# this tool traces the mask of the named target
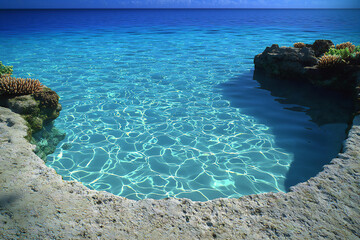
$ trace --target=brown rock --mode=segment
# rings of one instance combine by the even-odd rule
[[[314,85],[346,92],[353,94],[355,87],[359,85],[360,67],[359,65],[343,65],[330,68],[318,68],[317,65],[318,59],[315,57],[321,55],[329,50],[333,45],[332,41],[328,40],[317,40],[309,47],[298,48],[288,47],[280,47],[276,44],[266,48],[263,53],[256,55],[254,59],[255,67],[255,71],[264,73],[272,77],[291,80],[297,80],[309,82]]]
[[[304,67],[308,66],[312,66],[316,65],[317,61],[313,50],[307,47],[300,48],[288,47],[279,47],[276,43],[270,47],[267,47],[264,52],[256,56],[254,60],[255,66],[256,69],[260,69],[264,71],[268,74],[272,76],[279,76],[283,78],[298,78],[305,73]]]
[[[311,48],[314,50],[316,57],[320,57],[321,56],[325,53],[328,52],[331,47],[335,47],[335,46],[331,40],[317,40],[312,44]]]
[[[45,87],[44,87],[42,91],[34,93],[33,96],[35,100],[40,101],[40,105],[41,107],[50,108],[55,108],[58,106],[59,98],[58,94],[54,91],[49,88]]]

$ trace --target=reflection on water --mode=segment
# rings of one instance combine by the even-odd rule
[[[276,137],[276,144],[285,151],[293,154],[293,160],[285,180],[285,186],[287,190],[292,186],[300,182],[305,181],[322,170],[323,166],[331,161],[341,149],[342,143],[346,136],[346,130],[351,120],[353,108],[351,97],[334,91],[323,90],[302,82],[295,82],[276,79],[271,79],[257,72],[254,73],[250,72],[224,83],[219,86],[225,98],[231,102],[231,106],[241,108],[244,112],[257,118],[259,122],[267,125]]]
[[[354,104],[351,96],[334,90],[325,90],[320,87],[316,87],[310,84],[299,81],[292,81],[273,78],[270,78],[255,70],[253,77],[260,85],[260,88],[270,91],[272,96],[274,96],[276,101],[284,105],[284,108],[295,111],[305,112],[311,119],[311,121],[320,126],[328,124],[350,124],[351,120],[352,120],[351,115],[354,109]],[[297,106],[289,106],[291,105],[299,105]]]

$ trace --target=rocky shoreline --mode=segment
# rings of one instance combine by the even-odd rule
[[[287,193],[270,193],[247,196],[237,199],[218,199],[205,202],[195,202],[188,199],[172,199],[155,200],[149,199],[137,201],[127,199],[104,192],[99,192],[88,189],[80,183],[64,181],[53,169],[48,167],[33,151],[35,147],[25,139],[27,128],[25,120],[8,109],[0,106],[0,197],[9,199],[8,202],[1,201],[0,210],[0,239],[7,239],[274,239],[358,239],[360,235],[360,163],[360,117],[356,117],[345,144],[345,152],[340,154],[315,177],[295,186]]]
[[[245,196],[238,199],[217,199],[205,202],[197,202],[186,199],[177,199],[171,198],[159,200],[148,199],[137,201],[131,200],[108,193],[91,190],[77,182],[64,181],[53,169],[46,166],[43,160],[34,153],[35,146],[24,138],[29,135],[30,124],[18,114],[5,107],[0,107],[0,227],[0,239],[360,239],[360,115],[355,116],[347,139],[344,144],[344,151],[331,161],[317,176],[295,186],[287,193],[279,192]],[[293,50],[299,54],[311,54],[311,50]],[[275,46],[269,49],[269,53],[281,48]]]
[[[61,104],[59,102],[59,98],[58,93],[43,85],[41,91],[31,94],[15,96],[0,95],[0,106],[8,108],[14,112],[19,114],[26,120],[28,128],[27,136],[25,138],[29,140],[31,143],[36,145],[35,152],[44,160],[46,160],[46,156],[54,152],[58,143],[65,138],[65,133],[63,133],[54,127],[52,121],[58,117],[62,108]]]

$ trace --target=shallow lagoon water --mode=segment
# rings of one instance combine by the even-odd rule
[[[278,82],[278,86],[266,86],[266,78],[253,78],[253,57],[273,43],[288,45],[300,41],[311,43],[317,38],[330,39],[337,43],[351,40],[357,44],[360,37],[359,10],[125,10],[109,11],[94,10],[90,11],[2,11],[0,15],[0,52],[3,63],[13,65],[17,76],[38,78],[60,95],[63,108],[60,117],[54,122],[57,128],[66,132],[66,138],[59,144],[55,153],[48,156],[47,163],[67,180],[78,180],[93,189],[108,191],[131,199],[183,197],[202,201],[222,197],[236,197],[256,193],[286,191],[290,186],[313,176],[340,151],[349,119],[348,112],[340,110],[349,106],[347,99],[340,95],[318,96],[318,89],[306,89],[311,105],[298,100],[305,96],[296,96],[296,90],[287,94],[277,91],[283,84]],[[329,113],[325,99],[336,99]],[[340,115],[344,118],[333,118]]]

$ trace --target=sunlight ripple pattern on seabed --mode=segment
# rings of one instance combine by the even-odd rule
[[[310,43],[319,36],[341,42],[348,36],[338,29],[345,29],[335,24],[325,29],[324,21],[331,20],[332,12],[316,15],[317,22],[309,18],[315,12],[259,11],[169,11],[160,13],[155,11],[83,11],[19,12],[18,15],[29,14],[29,22],[16,22],[16,14],[10,22],[11,12],[6,18],[8,25],[0,25],[0,54],[5,64],[14,65],[14,76],[37,78],[59,94],[63,109],[59,118],[55,122],[56,127],[66,131],[66,137],[60,144],[54,154],[48,156],[47,165],[53,168],[67,180],[76,180],[93,189],[106,191],[132,199],[176,197],[202,201],[223,197],[239,197],[244,195],[274,191],[285,191],[284,182],[294,156],[279,146],[272,129],[260,119],[246,114],[245,108],[261,103],[263,92],[259,91],[258,102],[248,101],[247,90],[242,91],[244,108],[233,107],[217,87],[253,69],[253,56],[271,44],[290,45],[295,41]],[[316,127],[303,112],[292,116],[293,125],[289,124],[284,112],[284,132],[291,130],[286,138],[296,145],[302,146],[311,129]],[[254,79],[240,79],[244,88],[254,88]],[[315,133],[313,148],[324,146]],[[309,131],[303,134],[304,125]],[[360,34],[355,32],[354,39]]]
[[[83,45],[66,52],[72,60],[80,53],[85,54],[87,49],[97,49],[97,53],[86,53],[91,56],[77,56],[89,62],[81,68],[82,74],[74,78],[68,77],[69,81],[61,89],[63,109],[61,117],[57,120],[59,127],[67,129],[67,137],[60,147],[49,159],[49,164],[67,179],[74,179],[98,190],[104,190],[133,199],[175,197],[186,197],[196,200],[204,200],[222,197],[238,197],[243,195],[263,192],[284,190],[284,179],[292,159],[290,155],[275,147],[275,140],[268,127],[257,122],[255,118],[242,114],[240,109],[231,107],[227,100],[223,100],[221,94],[213,88],[227,80],[239,66],[231,64],[235,55],[231,56],[231,48],[227,55],[216,51],[217,40],[203,45],[208,33],[186,32],[179,34],[162,34],[163,30],[159,29],[149,34],[102,35],[87,41],[90,46]],[[107,48],[96,47],[99,42],[106,42]],[[194,39],[186,45],[186,39]],[[113,54],[114,48],[119,54]],[[63,71],[55,67],[54,71]],[[81,71],[77,68],[71,72]],[[244,64],[240,69],[249,66]]]
[[[284,176],[291,160],[289,155],[274,147],[274,139],[265,125],[259,124],[252,118],[242,114],[236,109],[230,107],[228,102],[199,86],[194,88],[178,90],[155,84],[147,91],[143,88],[137,92],[125,90],[121,94],[107,93],[110,98],[103,102],[88,100],[86,104],[74,105],[74,113],[67,116],[66,122],[73,133],[67,136],[70,149],[61,151],[54,155],[53,166],[64,175],[85,183],[96,189],[107,190],[119,195],[131,198],[139,198],[190,197],[201,200],[217,197],[237,197],[248,193],[283,190]],[[82,115],[83,121],[77,123],[74,118],[78,114]],[[200,91],[204,95],[199,98]],[[66,169],[67,174],[61,170]]]

